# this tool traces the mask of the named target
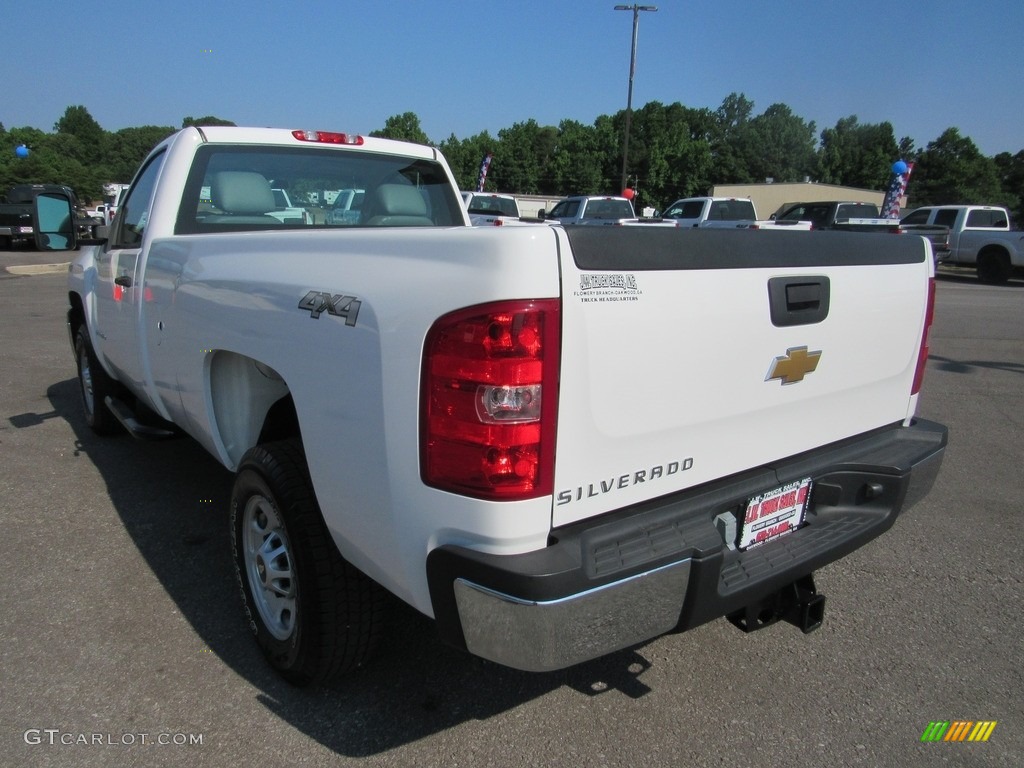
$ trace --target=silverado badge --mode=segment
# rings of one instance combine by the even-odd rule
[[[789,348],[785,356],[775,358],[770,369],[765,381],[779,379],[784,386],[802,381],[806,375],[816,370],[822,351],[808,352],[808,346],[793,348]]]

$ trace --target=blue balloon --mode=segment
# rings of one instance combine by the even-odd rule
[[[20,158],[27,158],[30,152],[28,148],[24,145],[19,145],[15,150],[16,156]]]
[[[897,175],[902,175],[906,173],[908,169],[908,166],[906,162],[902,160],[898,160],[893,164],[892,169],[893,173]]]

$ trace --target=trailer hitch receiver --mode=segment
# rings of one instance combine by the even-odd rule
[[[812,575],[807,575],[780,590],[753,603],[741,610],[728,616],[729,621],[745,632],[751,632],[770,626],[781,619],[798,626],[805,635],[817,629],[823,624],[825,601],[825,596],[817,593]]]

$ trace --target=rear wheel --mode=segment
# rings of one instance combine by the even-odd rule
[[[234,561],[245,612],[255,639],[269,662],[288,681],[299,686],[326,681],[363,664],[377,646],[384,618],[385,594],[382,588],[341,557],[329,533],[314,495],[301,445],[296,439],[257,446],[246,453],[240,464],[232,495],[231,516]]]
[[[979,281],[990,284],[1003,284],[1010,278],[1012,268],[1007,254],[997,250],[989,250],[980,252],[977,259],[977,273]]]
[[[120,425],[105,404],[105,397],[114,394],[116,384],[99,364],[89,338],[87,327],[82,323],[75,334],[75,352],[82,405],[87,424],[96,434],[108,435],[117,431]]]

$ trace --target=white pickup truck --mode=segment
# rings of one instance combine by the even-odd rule
[[[932,310],[934,265],[925,240],[824,233],[819,237],[660,228],[470,227],[451,170],[435,148],[347,134],[230,127],[188,127],[159,144],[142,165],[105,244],[81,248],[69,270],[67,318],[87,421],[98,434],[126,429],[140,438],[184,431],[235,474],[230,510],[233,556],[247,623],[270,664],[296,685],[322,680],[364,663],[380,634],[387,591],[434,619],[442,639],[486,659],[523,670],[555,670],[724,616],[748,632],[785,619],[810,632],[822,622],[825,606],[812,574],[886,531],[932,485],[947,443],[945,427],[915,418]],[[359,221],[348,227],[285,224],[276,218],[269,178],[366,191]],[[209,185],[216,214],[199,201]]]
[[[275,209],[267,213],[285,223],[306,224],[311,223],[311,218],[309,212],[304,208],[293,204],[287,190],[280,188],[272,188],[271,191],[275,200]]]
[[[522,221],[517,199],[513,195],[497,193],[463,191],[461,195],[471,222],[472,226],[491,226],[518,225],[526,223]]]
[[[1016,272],[1024,271],[1024,231],[1011,228],[1011,218],[1006,208],[994,206],[958,205],[921,207],[902,218],[901,224],[907,231],[925,234],[934,229],[942,230],[948,228],[949,250],[938,257],[940,263],[968,266],[974,265],[980,281],[995,284],[1004,283]]]
[[[98,218],[102,218],[105,225],[110,225],[122,201],[126,196],[129,186],[128,184],[118,183],[110,183],[104,185],[104,194],[107,201],[97,206],[94,212]]]
[[[630,226],[639,225],[648,227],[653,226],[675,226],[674,222],[651,218],[637,218],[631,200],[624,197],[601,195],[578,195],[562,199],[549,211],[539,210],[539,218],[550,224],[570,226]]]
[[[748,198],[706,197],[681,198],[668,206],[662,214],[663,219],[670,220],[680,227],[702,228],[792,230],[811,230],[811,222],[796,220],[787,221],[759,220],[752,200]]]

